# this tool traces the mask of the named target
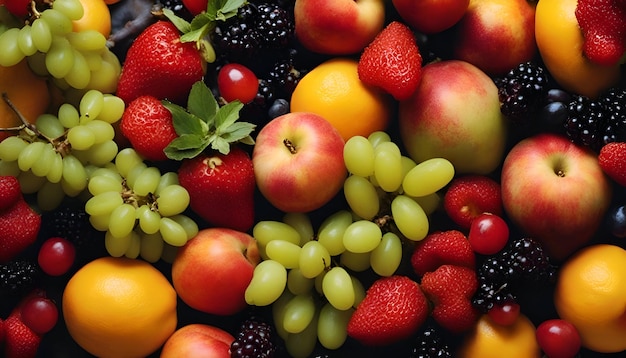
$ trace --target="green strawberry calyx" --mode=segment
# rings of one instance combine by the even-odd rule
[[[255,140],[250,135],[257,125],[246,122],[238,122],[239,112],[244,107],[240,101],[236,100],[220,106],[211,91],[203,81],[198,81],[193,85],[189,95],[186,109],[181,106],[165,100],[161,102],[171,112],[174,129],[178,135],[164,150],[166,156],[170,159],[179,161],[185,159],[192,159],[207,149],[215,150],[225,155],[229,153],[231,144],[236,142],[253,145]]]

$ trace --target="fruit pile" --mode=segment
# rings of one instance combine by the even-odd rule
[[[9,358],[48,357],[347,357],[614,357],[625,352],[622,304],[626,293],[626,81],[623,74],[626,49],[626,4],[619,0],[422,0],[0,0],[0,355]]]

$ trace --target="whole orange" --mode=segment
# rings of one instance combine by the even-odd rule
[[[83,17],[78,20],[73,21],[73,31],[78,32],[85,30],[95,30],[100,32],[106,37],[110,36],[111,28],[111,16],[110,11],[105,0],[80,0],[84,10]]]
[[[562,264],[559,273],[554,298],[555,307],[560,317],[570,322],[576,327],[580,334],[583,346],[594,351],[605,353],[620,352],[626,350],[626,315],[624,308],[626,301],[626,251],[618,246],[607,244],[595,244],[582,249]]]
[[[391,116],[390,97],[379,89],[366,85],[359,79],[357,70],[358,64],[356,60],[345,58],[334,58],[322,63],[315,67],[301,78],[292,95],[290,106],[292,112],[310,112],[320,115],[331,123],[339,132],[346,141],[353,136],[358,135],[366,137],[373,132],[385,130],[389,123]]]
[[[173,287],[164,275],[153,266],[145,261],[120,257],[102,257],[88,263],[77,271],[69,280],[63,293],[62,304],[63,317],[70,335],[83,349],[98,357],[145,357],[159,349],[176,329],[177,323],[177,297]]]

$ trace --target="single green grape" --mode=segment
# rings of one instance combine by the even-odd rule
[[[22,61],[26,56],[20,48],[18,44],[19,40],[19,35],[20,31],[19,28],[11,28],[0,34],[0,48],[2,48],[2,51],[0,51],[0,66],[6,67],[10,67],[15,65]]]
[[[428,233],[429,229],[429,220],[427,215],[418,203],[411,198],[405,195],[398,195],[393,200],[391,204],[391,210],[395,225],[403,236],[410,240],[417,241],[424,239]]]
[[[258,306],[267,306],[275,302],[281,295],[285,289],[287,281],[287,269],[277,261],[267,259],[260,262],[254,269],[252,278],[248,286],[245,291],[245,299],[248,304]]]
[[[304,277],[313,278],[319,275],[331,265],[331,258],[329,252],[322,244],[317,241],[310,241],[301,247],[299,258],[299,267]]]
[[[374,174],[374,147],[368,139],[362,136],[352,136],[345,144],[343,153],[346,169],[351,173],[363,177],[367,177]]]
[[[453,164],[448,160],[444,158],[432,158],[418,164],[407,173],[402,182],[402,187],[405,194],[414,197],[420,197],[432,194],[442,189],[451,181],[455,174],[455,170]]]
[[[129,235],[135,226],[136,220],[136,210],[134,206],[130,204],[124,203],[113,210],[110,215],[109,222],[109,231],[111,235],[117,238],[123,237]]]
[[[370,259],[370,263],[371,267],[375,273],[381,276],[386,277],[393,275],[397,270],[400,265],[402,258],[402,241],[394,232],[386,232],[383,236],[380,244],[371,252]]]
[[[278,239],[270,241],[266,246],[265,250],[267,257],[278,262],[288,269],[298,268],[299,264],[299,258],[300,252],[302,248],[298,245],[295,244],[288,241]]]
[[[346,249],[354,253],[365,253],[370,252],[376,248],[382,239],[382,230],[376,223],[362,219],[354,222],[347,227],[343,236],[343,243]]]
[[[322,292],[330,304],[338,310],[346,310],[350,308],[354,305],[354,290],[352,286],[352,281],[350,276],[346,269],[340,266],[335,266],[328,271],[324,277],[322,283]]]
[[[361,218],[370,220],[376,216],[380,210],[380,199],[376,187],[372,184],[370,180],[364,177],[356,175],[350,175],[344,182],[344,195],[350,208],[355,214]]]
[[[311,324],[316,312],[316,306],[314,297],[308,293],[303,295],[296,295],[286,304],[282,324],[285,330],[290,333],[299,333],[303,331]]]
[[[320,310],[317,328],[317,334],[320,344],[327,349],[336,350],[343,346],[343,345],[347,339],[347,327],[354,311],[353,309],[339,310],[329,303],[325,303]]]

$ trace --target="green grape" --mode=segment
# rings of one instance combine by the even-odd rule
[[[135,167],[143,162],[143,160],[135,150],[129,147],[121,150],[117,155],[115,159],[115,164],[119,173],[123,177],[127,177],[130,171]]]
[[[117,182],[122,183],[123,179],[117,170],[117,169],[113,163],[107,163],[107,165],[100,167],[101,166],[88,165],[84,167],[88,173],[89,179],[99,176],[104,176],[109,177],[116,180]]]
[[[387,192],[394,192],[400,188],[403,180],[402,173],[402,156],[400,150],[396,144],[392,142],[384,142],[375,147],[374,172],[374,176],[380,188]]]
[[[179,214],[185,211],[189,205],[190,201],[190,197],[188,191],[180,185],[171,185],[161,190],[156,200],[159,213],[163,216],[171,216]]]
[[[257,241],[260,247],[265,248],[268,243],[272,240],[278,239],[290,242],[296,245],[300,245],[300,235],[296,229],[285,223],[278,221],[269,221],[258,221],[253,228],[252,232],[253,236]]]
[[[58,118],[51,114],[45,113],[39,116],[38,116],[35,122],[35,125],[38,131],[46,137],[52,139],[58,138],[62,136],[65,132],[65,128]]]
[[[16,161],[5,161],[0,159],[0,175],[3,176],[11,176],[18,177],[21,172]]]
[[[121,237],[114,237],[111,233],[107,231],[104,238],[105,247],[110,256],[117,257],[121,257],[125,255],[131,244],[132,237],[133,233],[129,233],[127,236]]]
[[[67,17],[64,13],[53,8],[49,8],[40,13],[40,18],[44,20],[49,24],[50,30],[53,35],[65,35],[72,32],[72,20]]]
[[[254,269],[252,278],[245,292],[245,299],[248,304],[258,306],[268,306],[277,300],[281,295],[285,289],[287,280],[287,272],[286,268],[276,261],[272,260],[262,260]]]
[[[142,162],[138,164],[133,168],[132,168],[126,176],[126,181],[127,185],[131,188],[133,188],[135,184],[135,182],[142,172],[148,168],[147,164],[143,162]]]
[[[380,276],[388,277],[394,274],[400,265],[402,258],[402,243],[400,238],[394,233],[388,232],[383,235],[381,242],[370,254],[370,265],[374,272]]]
[[[403,195],[398,195],[393,200],[391,204],[391,210],[394,222],[401,234],[410,240],[417,241],[424,239],[428,233],[429,229],[429,224],[428,217],[424,211],[418,203],[410,197]]]
[[[366,290],[361,281],[353,275],[351,275],[352,284],[354,291],[355,301],[353,307],[354,308],[358,307],[358,306],[366,296]]]
[[[273,240],[268,243],[265,248],[265,252],[268,258],[274,260],[278,262],[288,269],[297,268],[299,265],[299,258],[301,247],[293,243],[284,240],[276,239],[278,240]]]
[[[122,117],[123,113],[125,109],[125,105],[124,101],[120,98],[114,95],[108,93],[103,95],[103,107],[98,118],[99,120],[104,121],[111,124],[119,121]]]
[[[179,224],[185,230],[188,240],[194,237],[199,233],[199,228],[196,222],[192,219],[185,215],[179,214],[169,217],[169,218]]]
[[[402,182],[402,187],[405,194],[414,197],[420,197],[429,195],[438,191],[443,188],[451,181],[455,174],[455,169],[451,162],[444,158],[432,158],[418,164],[407,173]]]
[[[39,76],[46,77],[50,75],[46,67],[45,62],[45,53],[41,52],[37,52],[31,56],[26,57],[29,67],[35,74]]]
[[[432,193],[432,194],[420,197],[412,197],[422,208],[427,215],[433,214],[440,206],[442,198],[438,193]]]
[[[317,241],[310,241],[301,247],[299,258],[299,267],[303,276],[310,278],[316,277],[329,267],[330,267],[331,261],[330,255],[328,251],[322,244]]]
[[[370,252],[376,248],[382,239],[382,232],[380,227],[375,223],[368,220],[359,220],[350,224],[346,229],[343,236],[343,243],[346,249],[354,253],[363,253]]]
[[[104,93],[115,93],[119,76],[121,72],[121,65],[116,55],[115,55],[107,49],[105,49],[102,54],[103,60],[101,68],[97,71],[91,72],[91,77],[87,88],[96,89]]]
[[[327,349],[335,350],[343,346],[347,338],[347,327],[354,311],[353,309],[339,310],[329,303],[325,303],[320,310],[319,315],[317,329],[317,334],[320,344]]]
[[[327,217],[321,224],[318,230],[318,242],[322,244],[328,251],[331,256],[336,256],[345,251],[345,247],[343,243],[343,236],[347,228],[353,221],[352,214],[346,210],[340,210]]]
[[[112,176],[106,175],[94,175],[89,179],[87,187],[90,193],[95,196],[105,192],[115,192],[122,193],[123,187],[121,177],[119,179]]]
[[[110,215],[106,214],[102,215],[96,216],[93,215],[89,216],[89,220],[93,228],[99,231],[105,232],[108,231]]]
[[[117,238],[122,237],[129,235],[134,228],[136,221],[136,210],[134,206],[130,204],[124,203],[113,210],[110,215],[109,224],[109,231],[111,235]]]
[[[149,205],[145,204],[136,209],[137,218],[139,222],[139,226],[142,231],[147,234],[155,234],[159,232],[161,215],[157,212],[150,209]]]
[[[163,250],[161,255],[161,259],[165,262],[171,264],[173,263],[178,252],[180,248],[180,247],[169,245],[168,243],[164,242],[163,246]]]
[[[362,136],[353,136],[345,143],[343,152],[344,160],[347,170],[351,173],[363,177],[367,177],[374,174],[374,148],[371,142],[366,138]]]
[[[184,227],[174,220],[170,218],[166,217],[162,217],[160,221],[160,226],[159,231],[164,241],[171,245],[176,246],[182,246],[188,241],[188,237]]]
[[[27,171],[22,171],[17,178],[21,189],[22,193],[27,194],[33,194],[39,191],[43,184],[47,182],[46,177],[40,177],[35,175],[29,170]]]
[[[299,246],[303,245],[314,238],[314,231],[310,217],[305,213],[300,213],[293,212],[287,213],[283,216],[283,222],[289,225],[295,229],[299,233],[300,237],[300,241]]]
[[[322,285],[324,276],[325,276],[328,271],[326,270],[319,275],[314,278],[314,287],[317,293],[321,296],[323,296],[323,289]]]
[[[51,143],[45,143],[42,151],[39,157],[33,164],[31,170],[35,176],[46,177],[51,168],[51,165],[57,153]]]
[[[91,80],[91,70],[87,58],[80,52],[73,48],[72,52],[74,60],[74,65],[64,77],[64,79],[68,86],[77,89],[82,89],[86,88],[89,84]]]
[[[39,208],[43,211],[51,211],[55,209],[60,206],[65,197],[65,195],[59,183],[53,183],[46,181],[37,192],[37,204]]]
[[[376,187],[367,178],[356,175],[350,175],[344,182],[344,195],[350,208],[358,217],[369,220],[378,215],[380,208],[380,201]]]
[[[89,199],[85,204],[85,210],[89,215],[94,216],[110,215],[115,208],[124,204],[123,200],[119,192],[113,191],[108,191],[96,195]]]
[[[355,272],[362,272],[368,270],[371,266],[371,252],[357,253],[349,251],[345,251],[339,256],[339,261],[341,265]]]
[[[3,51],[0,51],[0,66],[6,67],[10,67],[15,65],[22,61],[26,56],[22,51],[18,45],[18,41],[20,30],[19,28],[11,28],[0,34],[0,47]]]
[[[58,79],[64,78],[70,71],[74,65],[74,56],[73,49],[65,37],[53,36],[51,45],[46,54],[45,61],[46,67],[49,73],[54,77]]]
[[[132,183],[129,182],[135,194],[142,196],[146,196],[151,193],[155,192],[159,183],[161,175],[160,170],[156,167],[148,167],[141,171],[141,172]]]
[[[114,159],[118,152],[118,147],[117,143],[113,140],[109,140],[102,143],[95,144],[85,151],[86,158],[88,163],[99,166],[102,166],[110,162]]]
[[[411,158],[407,156],[403,155],[401,156],[402,166],[402,177],[405,178],[407,173],[416,166],[416,162]]]
[[[178,178],[178,174],[175,172],[167,172],[163,174],[162,173],[159,183],[155,192],[156,195],[160,195],[163,189],[173,185],[180,185]]]
[[[55,0],[52,4],[52,8],[60,12],[69,19],[73,21],[78,20],[82,18],[84,14],[84,9],[80,1],[81,0]]]
[[[289,333],[285,342],[285,347],[290,356],[294,358],[305,358],[311,356],[316,346],[318,340],[317,337],[317,331],[318,313],[316,309],[315,315],[308,326],[302,331],[298,333]]]
[[[352,307],[354,303],[354,291],[351,278],[349,274],[343,267],[335,266],[327,272],[322,281],[322,292],[330,304],[338,310],[346,310]]]
[[[83,151],[91,148],[95,144],[96,136],[91,128],[83,125],[79,125],[69,129],[67,133],[67,140],[71,145],[73,149],[79,150]]]
[[[95,136],[95,144],[99,144],[108,141],[114,140],[115,136],[115,130],[111,124],[107,122],[96,119],[83,124],[94,132]]]
[[[11,136],[6,138],[0,142],[0,160],[8,162],[17,161],[21,152],[30,144],[20,137],[16,136]]]
[[[64,103],[59,106],[57,117],[60,123],[66,128],[72,128],[79,125],[79,113],[75,106],[69,103]]]
[[[52,183],[58,183],[61,181],[63,174],[63,158],[60,154],[55,152],[56,155],[51,159],[50,168],[46,176],[47,180]]]
[[[107,40],[105,36],[98,31],[94,30],[82,30],[84,31],[70,33],[67,35],[68,39],[75,49],[81,52],[92,52],[99,51],[106,47]]]
[[[144,232],[140,234],[140,249],[139,256],[148,262],[152,263],[156,263],[160,259],[163,252],[164,244],[163,239],[159,233],[148,234]]]
[[[22,53],[26,56],[31,56],[33,55],[38,51],[33,41],[31,31],[31,25],[24,25],[20,30],[18,35],[17,42],[19,48]]]
[[[274,326],[279,337],[285,340],[289,334],[284,328],[282,323],[283,321],[285,310],[286,305],[295,295],[288,290],[284,290],[280,296],[274,302],[271,307],[272,319],[274,323]]]
[[[86,188],[87,184],[87,177],[85,169],[83,165],[77,158],[70,154],[63,157],[63,173],[62,180],[66,182],[70,189],[74,191],[79,192]]]
[[[89,71],[94,72],[100,71],[102,67],[103,61],[100,50],[96,50],[98,51],[86,51],[80,52],[85,59],[87,63],[89,70]],[[91,77],[91,73],[90,72],[89,77],[90,78]]]
[[[91,89],[86,92],[82,97],[79,104],[79,111],[81,115],[81,119],[82,123],[96,119],[100,114],[104,105],[104,97],[103,93],[95,89]]]
[[[128,248],[124,254],[124,256],[128,258],[135,259],[140,256],[141,244],[141,238],[138,232],[132,231],[130,239],[129,247]]]
[[[299,333],[305,330],[308,327],[315,316],[316,310],[316,305],[313,296],[309,294],[303,295],[295,295],[290,301],[286,303],[282,324],[285,330],[290,333]]]
[[[308,278],[303,276],[299,268],[294,268],[289,270],[287,276],[287,289],[292,293],[296,295],[307,294],[311,293],[314,287],[314,279]]]
[[[33,165],[42,154],[45,146],[44,142],[37,141],[29,144],[21,151],[17,159],[18,165],[21,171],[26,171],[30,170]]]
[[[391,141],[391,138],[388,133],[387,133],[383,131],[376,131],[372,133],[368,136],[368,140],[371,142],[373,147],[376,148],[380,143],[389,142]]]

